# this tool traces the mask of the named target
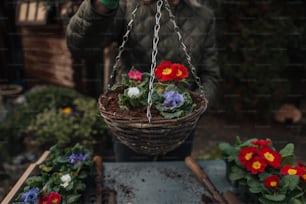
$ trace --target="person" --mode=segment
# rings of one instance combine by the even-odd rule
[[[132,65],[139,70],[149,72],[152,59],[152,40],[154,37],[154,31],[156,8],[156,0],[84,0],[75,14],[68,23],[66,32],[67,44],[73,56],[80,58],[96,56],[105,47],[116,41],[120,46],[132,13],[138,2],[140,5],[136,14],[130,34],[125,46],[125,51],[122,55],[122,65],[117,73],[128,72]],[[180,33],[187,48],[193,64],[196,68],[196,73],[200,78],[202,83],[205,88],[205,97],[209,101],[208,106],[211,104],[216,94],[219,77],[219,68],[217,62],[217,51],[215,35],[215,17],[213,11],[207,7],[194,0],[168,0],[177,25]],[[166,59],[178,63],[186,63],[186,60],[182,62],[186,57],[180,46],[176,32],[174,32],[173,25],[170,21],[166,10],[162,9],[162,16],[160,19],[160,25],[158,51],[156,58],[157,63]],[[165,155],[158,157],[153,157],[136,153],[131,150],[114,138],[114,147],[115,157],[117,161],[145,161],[154,159],[163,160],[182,160],[187,156],[191,154],[194,131],[181,146]],[[195,84],[192,89],[199,88]]]

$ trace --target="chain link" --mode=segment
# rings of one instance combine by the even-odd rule
[[[152,102],[153,86],[155,77],[154,70],[156,66],[156,57],[158,53],[159,32],[160,28],[160,19],[162,15],[161,10],[161,9],[163,5],[163,0],[158,0],[157,3],[157,12],[155,16],[156,23],[154,27],[153,47],[152,54],[152,60],[150,74],[149,87],[148,100],[147,113],[147,117],[150,124],[152,116],[151,113],[151,108],[153,101]]]
[[[135,19],[136,15],[136,13],[139,7],[139,3],[138,2],[135,8],[132,12],[130,21],[129,21],[127,26],[127,30],[122,39],[122,42],[120,46],[119,47],[119,51],[116,57],[115,58],[115,62],[113,66],[112,72],[110,76],[110,80],[107,87],[108,87],[108,91],[114,83],[115,79],[115,77],[117,69],[120,65],[121,56],[123,52],[125,49],[125,45],[128,40],[129,36],[130,33],[133,27],[133,23]]]
[[[172,12],[169,4],[167,0],[163,0],[165,1],[165,7],[169,14],[170,21],[171,21],[174,27],[174,31],[175,31],[178,37],[179,42],[181,47],[184,52],[185,55],[192,74],[195,80],[195,81],[199,88],[201,96],[204,98],[205,98],[205,94],[204,87],[201,82],[201,80],[197,73],[195,66],[192,64],[190,55],[189,54],[187,50],[187,48],[183,41],[183,38],[180,32],[180,30],[176,23],[175,18],[175,17]]]

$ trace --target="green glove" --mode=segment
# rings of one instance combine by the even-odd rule
[[[103,4],[106,8],[112,10],[117,8],[119,3],[119,0],[99,0],[99,2]]]

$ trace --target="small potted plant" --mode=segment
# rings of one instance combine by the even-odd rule
[[[278,151],[274,148],[270,139],[260,140],[255,138],[248,140],[245,142],[241,142],[239,137],[237,137],[236,144],[232,145],[228,143],[221,143],[219,146],[223,154],[228,166],[228,177],[231,182],[239,187],[245,187],[250,196],[249,197],[255,196],[255,199],[264,204],[306,203],[306,165],[294,161],[294,144],[288,144],[282,149]]]

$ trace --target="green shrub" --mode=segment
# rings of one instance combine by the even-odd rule
[[[108,137],[106,133],[106,126],[101,116],[100,118],[96,99],[83,95],[72,89],[50,85],[37,88],[35,88],[24,94],[25,102],[14,109],[0,124],[1,139],[0,146],[0,158],[4,160],[9,160],[14,154],[19,153],[24,149],[23,139],[29,135],[37,141],[42,148],[47,148],[53,145],[66,146],[76,142],[83,144],[90,145],[94,144],[97,140],[106,141],[104,137]],[[73,112],[72,116],[63,112],[64,109],[69,107]]]
[[[63,107],[59,108],[53,107],[49,109],[44,109],[42,112],[38,113],[28,126],[25,131],[34,135],[37,140],[40,144],[50,144],[52,145],[57,144],[61,146],[66,146],[69,144],[77,142],[90,145],[94,144],[95,142],[94,136],[101,135],[105,133],[105,127],[102,118],[98,115],[98,111],[95,99],[89,98],[77,98],[72,100],[72,106]],[[70,110],[67,112],[64,110]]]

